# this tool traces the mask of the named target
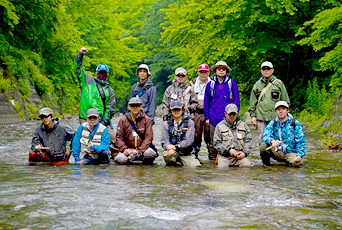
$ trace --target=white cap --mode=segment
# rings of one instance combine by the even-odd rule
[[[271,62],[267,61],[266,61],[261,64],[261,68],[265,67],[263,66],[270,67],[272,70],[273,68],[273,64]]]

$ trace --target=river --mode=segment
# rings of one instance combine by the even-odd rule
[[[0,145],[10,146],[13,148],[0,148],[0,229],[204,229],[342,229],[342,152],[320,150],[316,144],[319,134],[306,133],[307,149],[303,168],[294,168],[282,166],[264,167],[260,159],[256,141],[253,142],[253,150],[249,157],[254,165],[251,169],[237,168],[217,169],[213,163],[207,160],[207,151],[202,147],[199,157],[203,163],[203,167],[193,168],[166,166],[161,155],[156,159],[154,165],[116,165],[111,161],[110,165],[85,166],[72,164],[56,167],[43,164],[32,166],[27,165],[29,148],[18,148],[25,145],[29,147],[34,129],[40,122],[36,120],[12,125],[2,125]],[[162,120],[157,119],[154,128],[156,147],[161,150],[160,143]],[[78,124],[75,117],[68,122],[76,129]],[[115,118],[113,122],[116,127],[119,118]],[[256,130],[252,129],[253,137],[256,137]]]

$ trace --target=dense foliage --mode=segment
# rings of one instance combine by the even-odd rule
[[[30,87],[34,87],[44,104],[59,103],[63,113],[73,113],[77,110],[71,104],[78,105],[79,93],[76,76],[71,72],[74,58],[81,47],[87,47],[89,51],[84,60],[87,73],[94,74],[96,66],[100,63],[106,63],[110,69],[109,80],[117,96],[117,107],[124,112],[132,84],[136,82],[135,69],[141,63],[146,63],[150,66],[152,74],[151,79],[157,86],[159,105],[165,88],[168,84],[176,67],[183,66],[189,71],[189,78],[196,77],[197,66],[202,63],[214,64],[219,60],[225,60],[233,69],[231,76],[237,81],[245,107],[241,110],[246,112],[250,91],[254,83],[260,76],[260,64],[266,60],[273,62],[275,69],[275,75],[283,80],[288,89],[293,110],[326,114],[341,88],[342,62],[342,6],[340,1],[334,0],[288,0],[284,1],[270,0],[144,0],[119,1],[115,0],[102,1],[60,0],[22,1],[4,0],[0,1],[0,91],[5,92],[19,88],[24,103],[23,108],[33,115],[36,108],[25,99],[32,94]],[[327,102],[326,97],[334,98]]]

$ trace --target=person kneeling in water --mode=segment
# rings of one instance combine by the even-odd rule
[[[75,159],[75,163],[84,164],[108,164],[110,161],[110,155],[108,150],[111,142],[107,128],[99,122],[99,113],[95,108],[90,108],[87,112],[87,122],[80,125],[78,128],[72,143],[72,154]],[[80,155],[81,153],[84,159],[81,159]]]
[[[185,111],[183,103],[179,101],[173,101],[170,106],[172,118],[163,125],[161,141],[161,145],[165,151],[163,155],[164,155],[164,159],[167,165],[177,165],[177,163],[187,166],[201,166],[201,164],[194,154],[195,152],[193,146],[195,130],[195,123],[183,112]]]
[[[114,159],[114,162],[120,164],[125,164],[130,163],[134,161],[142,161],[143,164],[152,164],[155,159],[158,155],[156,151],[152,148],[153,135],[154,137],[151,120],[142,109],[142,102],[139,97],[134,97],[129,100],[128,106],[129,112],[125,116],[120,119],[118,123],[116,139],[120,152]]]
[[[47,107],[45,107],[41,109],[40,108],[38,117],[43,123],[36,128],[31,144],[31,148],[34,150],[29,152],[29,162],[33,163],[36,162],[62,162],[68,163],[72,151],[66,151],[66,146],[68,141],[72,141],[75,133],[72,129],[59,123],[59,119],[54,117],[52,110]]]

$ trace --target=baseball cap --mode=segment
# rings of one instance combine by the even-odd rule
[[[175,75],[178,76],[186,76],[187,75],[187,71],[182,67],[178,67],[175,71]]]
[[[129,100],[128,105],[138,104],[142,104],[142,103],[139,97],[137,96],[138,97],[133,97]]]
[[[88,118],[92,116],[99,117],[99,112],[94,108],[90,108],[87,112],[86,117],[87,115],[87,119]]]
[[[45,107],[41,109],[40,108],[38,118],[40,118],[42,116],[46,116],[53,115],[53,111],[49,108],[47,107]]]
[[[206,70],[204,71],[209,71],[209,66],[206,64],[201,64],[200,66],[199,64],[198,71],[199,71]]]
[[[182,109],[183,107],[183,103],[180,101],[174,101],[172,102],[171,103],[170,108],[171,110],[176,109]]]
[[[261,64],[261,68],[265,67],[265,66],[270,68],[273,69],[273,64],[271,62],[267,61],[266,61]]]
[[[236,113],[238,113],[238,109],[236,105],[232,103],[230,104],[228,104],[225,109],[225,111],[228,115],[232,113],[238,114]]]
[[[102,70],[107,72],[108,74],[109,70],[108,66],[104,64],[101,64],[97,66],[96,71],[101,72],[99,71],[103,71]]]
[[[278,107],[282,106],[287,108],[288,110],[289,108],[289,106],[287,102],[283,101],[278,101],[275,105],[275,111]]]

